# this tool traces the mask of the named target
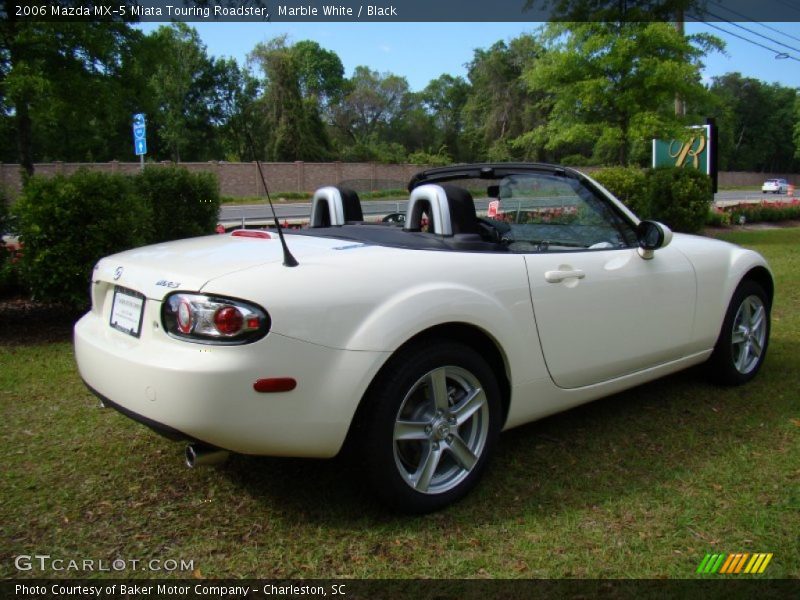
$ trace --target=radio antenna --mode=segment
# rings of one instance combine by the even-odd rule
[[[247,137],[251,152],[256,163],[257,167],[269,204],[272,213],[273,219],[280,241],[283,251],[283,265],[287,267],[295,267],[300,264],[291,253],[284,237],[282,229],[277,216],[271,199],[266,181],[261,164],[255,152],[253,141],[248,128],[245,123],[245,133]]]

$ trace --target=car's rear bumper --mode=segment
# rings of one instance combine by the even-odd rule
[[[240,346],[216,346],[190,343],[171,338],[158,328],[150,313],[157,313],[157,302],[146,310],[141,338],[137,339],[111,328],[103,316],[91,311],[76,323],[74,334],[76,359],[81,376],[92,391],[102,398],[109,400],[123,413],[169,436],[196,440],[239,453],[292,456],[331,457],[339,451],[361,397],[386,357],[385,353],[345,351],[312,344],[272,333],[258,342]],[[290,392],[258,393],[252,388],[255,380],[270,377],[293,377],[298,386]]]

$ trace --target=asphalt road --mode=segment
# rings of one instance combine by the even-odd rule
[[[220,222],[227,227],[245,224],[260,225],[271,219],[271,213],[265,197],[264,204],[235,205],[227,204],[222,206],[220,212]],[[787,200],[787,195],[764,194],[752,191],[723,191],[715,194],[715,205],[722,206],[746,202],[759,202],[763,200]],[[405,212],[407,202],[394,200],[372,200],[362,202],[362,209],[366,219],[376,219],[392,212]],[[303,202],[299,203],[274,203],[275,211],[280,221],[292,222],[306,220],[310,217],[311,203]],[[475,203],[477,212],[485,212],[488,206],[489,199],[477,199]]]

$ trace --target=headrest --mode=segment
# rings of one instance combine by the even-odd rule
[[[430,220],[429,230],[438,235],[449,236],[465,233],[479,233],[479,228],[473,198],[467,190],[453,185],[442,185],[426,184],[418,187],[413,190],[410,197],[404,229],[411,231],[421,231],[423,214],[427,214]]]
[[[310,227],[320,227],[341,226],[348,222],[363,221],[363,214],[357,193],[351,189],[328,186],[319,189],[313,194]]]

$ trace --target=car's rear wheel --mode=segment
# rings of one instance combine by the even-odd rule
[[[499,387],[492,371],[484,359],[470,347],[451,342],[439,341],[405,350],[396,356],[383,372],[365,399],[368,403],[360,434],[360,456],[365,462],[369,478],[379,497],[390,505],[404,512],[421,513],[436,510],[460,499],[477,483],[492,451],[500,428],[501,415]]]
[[[726,385],[740,385],[752,379],[761,368],[766,354],[770,331],[770,301],[763,287],[754,281],[746,280],[741,283],[731,299],[715,349],[709,361],[712,377],[719,383]]]

